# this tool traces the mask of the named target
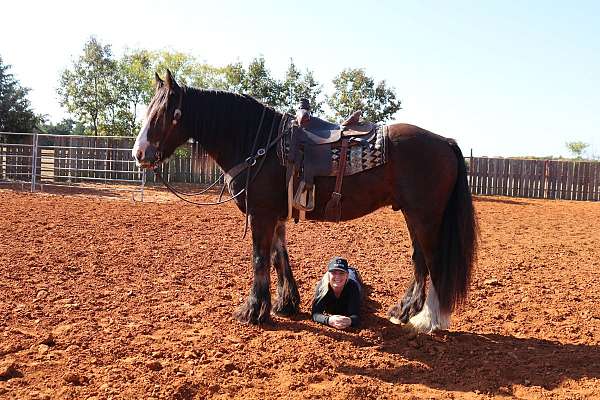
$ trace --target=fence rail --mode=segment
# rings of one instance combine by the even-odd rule
[[[30,182],[33,191],[40,184],[76,185],[88,182],[109,184],[114,183],[141,185],[157,183],[154,174],[146,174],[137,168],[130,152],[135,139],[130,137],[98,137],[66,135],[0,133],[0,182]],[[466,159],[468,163],[468,179],[472,194],[534,198],[600,201],[600,162],[555,160],[537,160],[502,158],[472,157]],[[197,143],[188,143],[179,148],[169,162],[160,167],[163,178],[172,183],[213,184],[221,175],[221,170]]]

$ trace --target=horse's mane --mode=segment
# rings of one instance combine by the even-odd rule
[[[263,104],[250,95],[233,93],[229,91],[212,89],[201,89],[189,86],[181,86],[185,93],[192,96],[186,96],[191,100],[192,104],[198,105],[197,103],[201,102],[203,98],[210,98],[210,102],[214,102],[218,105],[230,105],[234,103],[254,104],[261,105]]]
[[[271,107],[262,103],[250,95],[241,94],[220,90],[207,90],[182,85],[184,96],[182,107],[182,114],[188,116],[188,128],[192,134],[192,138],[197,141],[205,148],[224,148],[217,145],[217,141],[224,140],[235,140],[237,144],[237,151],[247,157],[255,139],[263,109],[265,113],[264,119],[258,139],[259,146],[267,140],[270,128],[274,119],[281,115]],[[190,120],[189,116],[193,116]]]

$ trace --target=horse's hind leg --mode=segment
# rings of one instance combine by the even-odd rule
[[[254,280],[248,297],[245,303],[240,306],[234,315],[240,322],[257,324],[268,321],[270,318],[271,305],[270,286],[270,267],[272,242],[276,224],[276,218],[269,216],[262,216],[250,215],[250,222],[253,244],[253,254],[252,261],[254,273]]]
[[[432,282],[432,278],[437,280],[438,276],[431,276],[437,272],[433,268],[439,241],[440,227],[440,223],[425,223],[422,219],[417,222],[413,222],[412,226],[421,247],[422,254],[430,276],[427,283],[428,288],[425,302],[422,308],[416,315],[412,315],[408,322],[415,330],[422,332],[429,332],[446,329],[450,326],[450,313],[443,311],[440,305],[440,300],[436,288]],[[436,219],[429,218],[430,222]]]
[[[428,272],[425,260],[419,244],[412,230],[410,229],[413,247],[413,253],[412,258],[414,270],[414,276],[400,303],[392,306],[388,312],[388,316],[391,322],[396,324],[403,323],[407,323],[409,319],[421,311],[425,301],[425,288]]]
[[[277,298],[274,303],[273,308],[273,312],[278,315],[285,316],[296,315],[299,311],[300,298],[296,282],[293,276],[289,261],[285,238],[285,221],[279,221],[275,229],[273,241],[272,258],[274,266],[277,272],[278,281],[277,286]]]

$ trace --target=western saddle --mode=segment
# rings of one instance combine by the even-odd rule
[[[356,111],[341,124],[334,124],[310,115],[310,105],[308,100],[302,99],[296,113],[296,117],[292,127],[288,155],[288,179],[291,185],[289,189],[293,193],[292,206],[302,212],[311,212],[315,206],[315,189],[314,178],[318,176],[336,176],[336,181],[333,193],[325,208],[325,219],[338,222],[341,215],[341,193],[343,178],[346,173],[346,165],[350,147],[361,145],[371,139],[376,133],[376,125],[368,122],[360,122],[361,111]],[[297,187],[294,191],[294,180],[298,181]]]

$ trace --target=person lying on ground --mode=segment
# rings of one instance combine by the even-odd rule
[[[339,329],[345,329],[349,327],[358,327],[360,322],[360,309],[362,301],[362,280],[358,271],[354,268],[349,266],[346,259],[339,257],[335,257],[329,262],[327,270],[320,281],[317,284],[312,306],[312,319],[316,322],[321,323]]]

